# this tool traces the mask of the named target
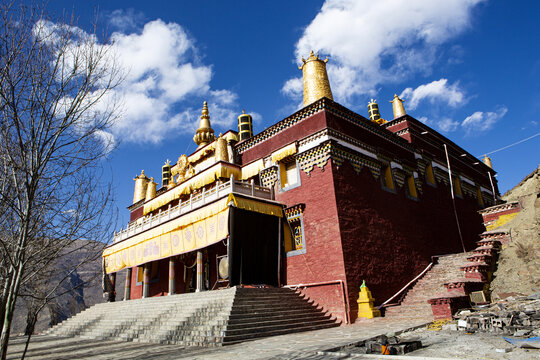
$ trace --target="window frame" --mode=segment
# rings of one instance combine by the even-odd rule
[[[292,245],[295,249],[295,250],[286,251],[286,257],[297,256],[295,255],[305,254],[307,251],[306,247],[305,230],[303,219],[303,214],[297,214],[287,218],[287,223],[289,227],[291,234],[291,239]],[[294,231],[292,223],[298,220],[302,233],[301,232],[302,244],[302,248],[296,250],[295,241],[294,235]]]
[[[278,166],[278,170],[279,191],[282,192],[288,191],[295,188],[301,186],[300,170],[297,162],[294,157],[293,160],[287,161],[279,161]],[[291,185],[288,185],[287,169],[286,166],[294,163],[295,168],[296,178],[297,182]],[[283,187],[283,177],[287,181],[287,185]]]
[[[389,192],[396,194],[397,192],[396,190],[396,186],[394,177],[391,164],[390,162],[383,162],[383,166],[381,167],[380,176],[382,189]],[[388,187],[387,184],[388,176],[387,171],[390,175],[389,179],[392,187]]]

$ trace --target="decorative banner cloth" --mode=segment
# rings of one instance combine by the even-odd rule
[[[235,207],[247,210],[279,217],[284,216],[280,205],[245,198],[229,194],[229,196],[202,208],[191,212],[110,246],[105,249],[102,256],[105,262],[105,273],[111,273],[116,272],[125,268],[137,266],[152,261],[189,252],[203,248],[225,239],[228,235],[228,219],[229,205],[232,201]]]

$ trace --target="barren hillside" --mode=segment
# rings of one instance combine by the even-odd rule
[[[529,294],[540,291],[540,173],[540,166],[502,197],[507,201],[519,201],[524,209],[512,220],[503,227],[510,230],[512,241],[501,250],[498,265],[491,287],[494,297],[503,297],[509,293]]]

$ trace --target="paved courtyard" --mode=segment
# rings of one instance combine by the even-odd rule
[[[63,338],[41,335],[33,336],[25,359],[55,360],[68,359],[167,359],[317,359],[328,358],[328,356],[318,355],[318,351],[328,351],[359,342],[383,334],[394,333],[398,334],[403,331],[422,326],[430,321],[426,319],[408,320],[395,320],[384,318],[377,318],[358,322],[352,325],[314,331],[272,337],[228,346],[213,348],[187,348],[175,345],[162,345],[143,343],[108,341],[74,338]],[[11,340],[7,359],[19,359],[24,348],[25,337],[15,337]]]

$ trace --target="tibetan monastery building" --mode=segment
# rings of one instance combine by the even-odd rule
[[[232,130],[216,137],[212,128],[206,102],[194,140],[198,147],[194,153],[180,156],[175,164],[164,164],[160,186],[142,172],[136,179],[133,203],[128,208],[131,214],[128,226],[114,235],[113,243],[103,252],[105,270],[114,285],[115,272],[126,271],[125,300],[197,291],[206,291],[235,285],[280,287],[301,285],[300,290],[343,322],[354,322],[357,316],[357,300],[361,284],[365,280],[378,304],[389,298],[424,269],[433,256],[471,250],[483,227],[479,209],[495,204],[498,198],[497,184],[490,164],[483,163],[448,139],[406,113],[401,99],[396,95],[393,100],[394,120],[382,120],[375,100],[368,103],[369,120],[334,101],[326,71],[326,63],[312,52],[302,63],[305,107],[254,136],[250,115],[242,113],[238,119],[238,132]]]

